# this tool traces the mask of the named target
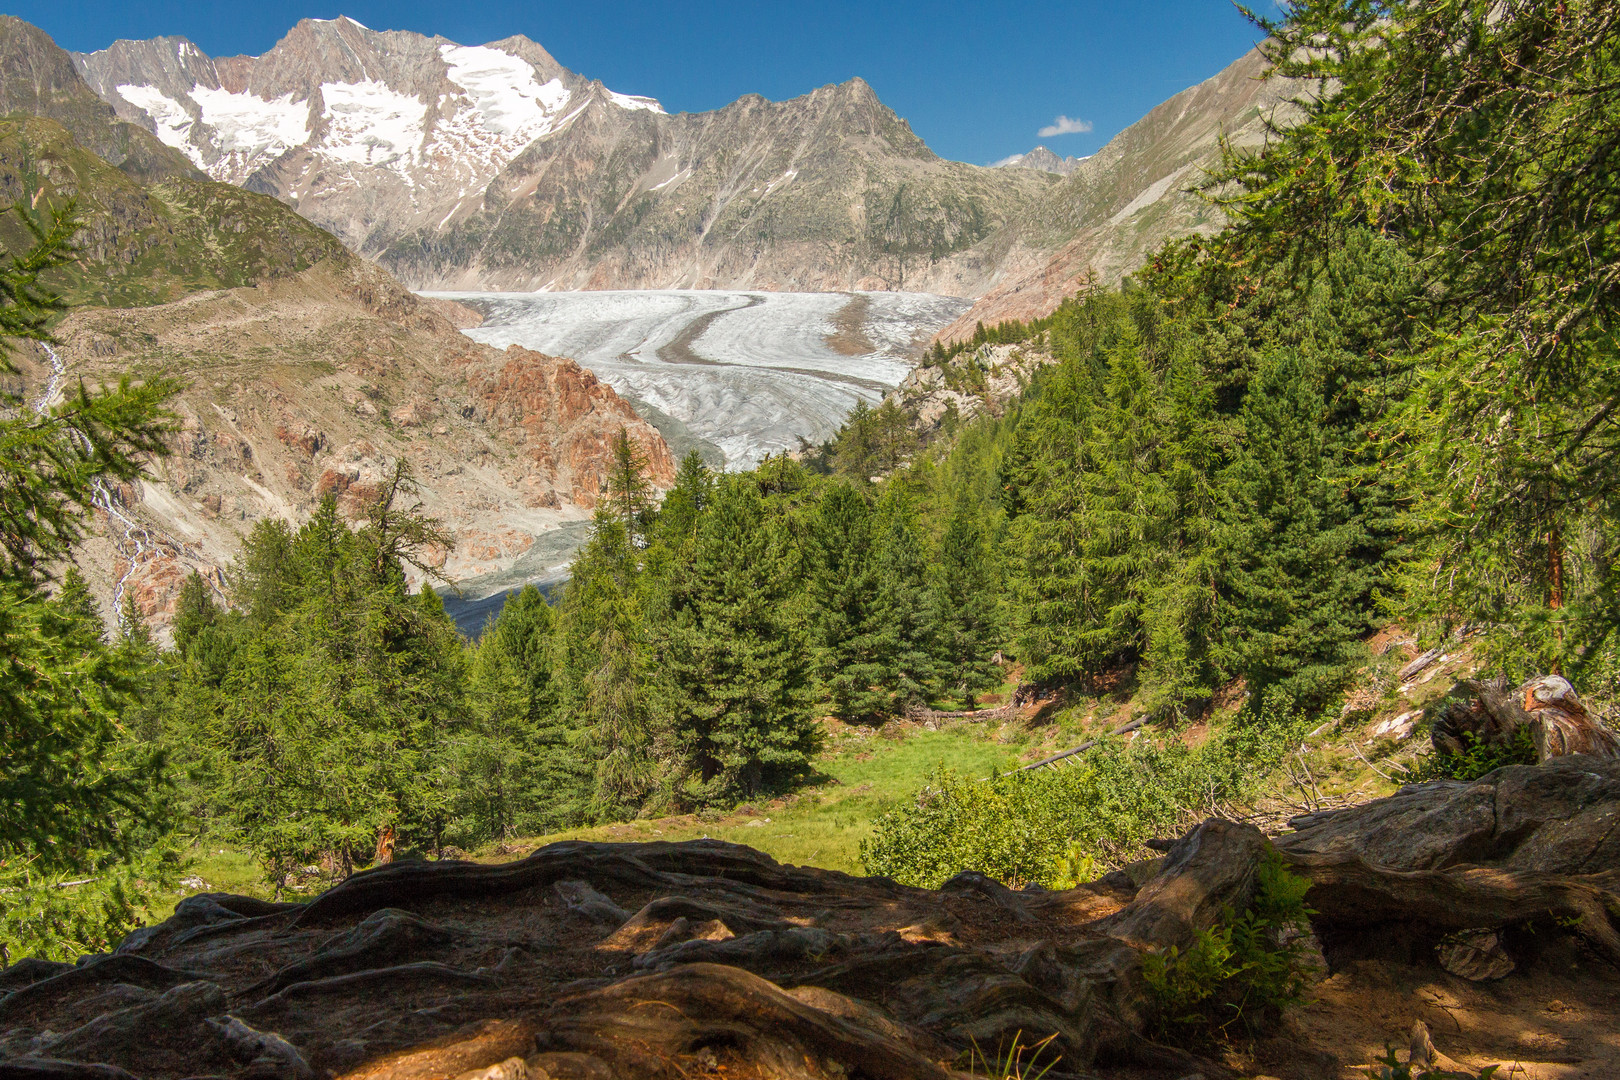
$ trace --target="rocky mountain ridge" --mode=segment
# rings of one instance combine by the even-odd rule
[[[92,86],[125,118],[186,153],[212,176],[275,195],[415,287],[446,289],[754,288],[788,290],[912,289],[980,299],[976,307],[942,336],[955,341],[977,323],[1045,314],[1088,281],[1110,284],[1133,271],[1163,239],[1218,228],[1220,215],[1191,190],[1218,156],[1222,136],[1241,148],[1260,143],[1270,122],[1287,123],[1298,86],[1261,79],[1266,63],[1253,51],[1211,79],[1174,96],[1087,159],[1060,158],[1043,146],[993,169],[940,160],[859,78],[778,103],[751,94],[713,112],[669,115],[654,100],[625,97],[562,67],[540,45],[520,36],[474,48],[406,32],[376,32],[341,18],[303,21],[264,56],[211,59],[181,38],[123,41],[73,59]]]
[[[69,54],[58,48],[46,33],[14,16],[0,15],[0,85],[0,116],[21,114],[55,121],[68,131],[76,142],[111,165],[142,181],[178,178],[200,179],[202,175],[184,156],[151,135],[143,126],[122,121],[79,77]]]
[[[302,20],[266,55],[212,59],[183,37],[118,42],[98,52],[73,56],[83,78],[123,117],[146,127],[214,178],[278,196],[361,252],[375,254],[392,237],[452,215],[484,188],[513,156],[595,99],[623,112],[662,111],[656,101],[616,94],[564,69],[540,45],[520,36],[476,48],[405,32],[372,32],[352,19]]]
[[[1065,176],[1071,174],[1085,158],[1070,157],[1062,158],[1043,145],[1038,145],[1032,151],[1014,155],[995,163],[993,167],[1004,168],[1020,168],[1033,169]]]
[[[122,42],[73,59],[86,81],[125,119],[141,125],[215,177],[276,196],[417,287],[666,287],[901,288],[916,267],[965,249],[1034,198],[1050,180],[940,160],[858,79],[777,104],[752,94],[714,113],[668,115],[655,100],[622,95],[560,66],[540,45],[520,36],[476,47],[406,32],[374,32],[348,18],[302,21],[264,56],[212,59],[181,37]]]
[[[980,321],[988,326],[1011,319],[1025,320],[1049,314],[1062,300],[1089,285],[1113,285],[1140,267],[1152,250],[1170,238],[1218,232],[1225,218],[1195,190],[1220,160],[1222,141],[1240,152],[1262,146],[1273,124],[1285,127],[1301,115],[1292,102],[1311,89],[1298,81],[1266,78],[1267,60],[1255,49],[1213,77],[1174,96],[1108,142],[1098,153],[1077,161],[1072,171],[1008,224],[992,233],[970,253],[987,269],[973,307],[937,336],[948,343],[969,338]]]

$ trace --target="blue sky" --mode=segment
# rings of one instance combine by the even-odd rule
[[[721,3],[632,0],[556,3],[545,0],[380,3],[375,0],[239,0],[229,3],[164,0],[13,0],[4,10],[41,26],[66,48],[89,52],[118,39],[183,34],[213,56],[265,52],[298,18],[349,15],[373,29],[409,29],[473,45],[520,33],[541,42],[561,63],[620,92],[658,97],[670,111],[715,109],[750,91],[779,101],[859,74],[938,154],[984,164],[1042,143],[1061,155],[1087,155],[1168,96],[1217,72],[1254,44],[1258,34],[1227,0],[1096,0],[932,3],[826,0],[814,3]]]

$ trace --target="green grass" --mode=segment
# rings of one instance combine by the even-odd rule
[[[882,811],[915,794],[941,764],[965,775],[984,775],[1015,764],[1015,754],[1030,743],[1030,734],[1020,726],[962,722],[934,731],[893,724],[883,732],[847,728],[829,738],[812,781],[793,794],[741,806],[728,813],[709,812],[586,828],[488,845],[473,856],[483,862],[509,861],[558,840],[579,839],[622,842],[714,838],[752,846],[785,863],[814,866],[861,874],[859,846]],[[260,864],[248,851],[215,841],[193,844],[182,876],[192,883],[158,898],[148,910],[148,922],[165,920],[184,896],[216,891],[270,899],[272,892]],[[282,899],[300,899],[300,892],[286,893]]]
[[[912,797],[941,764],[965,775],[983,775],[1012,764],[1014,752],[1023,739],[996,743],[997,726],[963,723],[935,731],[913,729],[900,738],[858,732],[834,737],[817,765],[821,776],[792,796],[744,805],[727,814],[686,815],[574,830],[517,841],[480,853],[480,859],[508,858],[563,839],[614,841],[720,839],[754,847],[785,863],[860,873],[859,843],[870,834],[873,819],[898,801]]]
[[[270,899],[272,887],[266,882],[261,864],[247,851],[225,845],[217,841],[207,842],[197,841],[184,854],[185,864],[180,889],[155,895],[146,909],[148,924],[154,924],[168,918],[181,898],[202,893],[226,893]]]

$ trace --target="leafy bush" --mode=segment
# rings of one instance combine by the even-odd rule
[[[132,862],[122,862],[105,852],[92,861],[95,866],[72,877],[62,871],[50,876],[0,866],[0,968],[28,956],[63,962],[110,950],[131,931],[144,924],[143,914],[155,904],[155,891],[175,886],[180,866],[178,855],[169,844],[161,842]]]
[[[1476,780],[1498,769],[1511,765],[1536,764],[1537,756],[1533,731],[1528,724],[1516,729],[1509,741],[1503,743],[1483,742],[1470,732],[1465,732],[1462,737],[1467,747],[1461,755],[1436,752],[1425,760],[1415,774],[1415,782],[1445,779],[1468,781]]]
[[[1122,864],[1141,854],[1143,840],[1170,832],[1219,811],[1219,804],[1253,797],[1300,737],[1304,723],[1296,717],[1270,715],[1218,732],[1197,748],[1175,740],[1161,746],[1148,739],[1105,742],[1068,765],[1037,772],[1016,772],[981,781],[940,770],[912,803],[878,816],[872,836],[862,844],[862,862],[868,871],[921,887],[935,887],[961,870],[981,871],[1015,887],[1030,883],[1060,889],[1094,877],[1104,864]]]
[[[1288,869],[1273,851],[1257,868],[1254,896],[1248,909],[1237,915],[1228,908],[1218,926],[1200,932],[1193,945],[1183,952],[1174,947],[1144,956],[1144,972],[1150,996],[1156,1007],[1159,1034],[1176,1042],[1227,1038],[1235,1028],[1251,1034],[1274,1022],[1285,1009],[1303,1003],[1308,967],[1304,943],[1310,909],[1303,902],[1311,883]]]

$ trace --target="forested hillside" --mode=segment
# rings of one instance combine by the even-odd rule
[[[1243,702],[1234,732],[1203,765],[1238,784],[1285,728],[1337,706],[1373,629],[1395,618],[1436,642],[1468,626],[1484,661],[1512,675],[1557,670],[1600,698],[1615,692],[1615,440],[1620,434],[1616,312],[1620,14],[1611,4],[1302,0],[1267,46],[1278,73],[1332,88],[1262,154],[1231,154],[1208,190],[1234,222],[1216,237],[1169,244],[1125,287],[1074,296],[1053,317],[986,336],[1040,338],[1055,360],[1001,416],[976,419],[923,448],[892,405],[857,416],[824,452],[720,476],[688,457],[669,495],[654,506],[635,447],[624,439],[592,533],[555,608],[526,592],[472,646],[461,643],[432,593],[408,594],[401,565],[441,537],[412,509],[405,473],[353,520],[330,502],[301,530],[261,524],[246,545],[222,607],[199,579],[190,585],[171,653],[132,641],[106,648],[71,587],[47,573],[70,536],[8,545],[7,595],[71,629],[72,649],[125,665],[108,725],[84,738],[140,765],[184,829],[249,845],[273,879],[309,862],[340,871],[390,854],[709,806],[788,790],[811,774],[822,716],[871,725],[923,704],[964,708],[1013,677],[1041,693],[1125,685],[1163,731],[1204,716],[1221,690]],[[126,853],[167,832],[160,813],[131,814],[73,850]],[[868,855],[868,870],[915,876],[900,840],[929,807],[899,810]],[[6,917],[5,940],[56,951],[64,923]],[[131,914],[124,908],[79,933],[81,946],[112,940]],[[0,853],[26,862],[51,839],[18,833]],[[1112,776],[1183,767],[1143,751]],[[934,814],[932,844],[983,822]],[[1039,827],[1082,838],[1086,822],[1060,812]],[[55,857],[49,873],[78,874],[88,856]],[[72,757],[80,743],[23,752]],[[118,457],[75,467],[132,469]],[[7,739],[6,770],[27,764]]]

